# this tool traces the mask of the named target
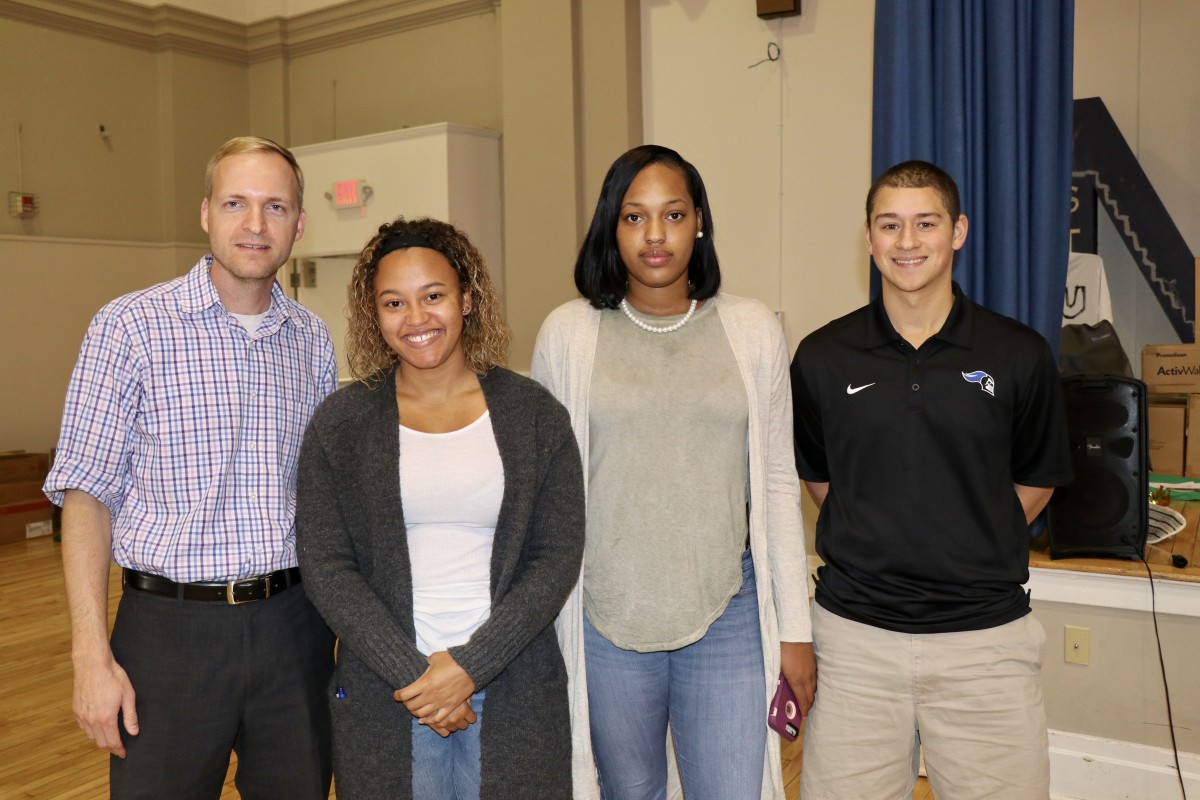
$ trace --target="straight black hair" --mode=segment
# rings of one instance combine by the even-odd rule
[[[713,297],[720,287],[721,277],[713,236],[714,226],[703,180],[695,167],[674,150],[656,145],[642,145],[626,152],[613,163],[605,178],[591,223],[582,243],[575,266],[574,276],[577,290],[597,308],[617,309],[626,292],[627,270],[621,258],[616,239],[616,231],[624,198],[632,182],[643,169],[652,164],[663,164],[679,171],[684,175],[691,202],[701,212],[703,237],[696,240],[688,266],[689,298],[704,300]]]

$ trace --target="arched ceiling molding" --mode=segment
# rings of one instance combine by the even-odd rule
[[[244,64],[313,53],[455,19],[493,12],[500,4],[500,0],[358,0],[286,18],[279,17],[243,24],[167,5],[150,8],[119,0],[0,0],[0,19],[7,19],[153,51],[178,51]]]

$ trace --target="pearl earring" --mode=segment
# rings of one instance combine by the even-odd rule
[[[702,231],[698,231],[695,238],[698,239],[702,239],[704,236],[704,232]]]

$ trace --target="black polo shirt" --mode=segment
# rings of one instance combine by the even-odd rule
[[[975,630],[1003,624],[1029,613],[1029,600],[1021,585],[1028,580],[1029,531],[1013,483],[1039,487],[1061,486],[1072,479],[1060,378],[1046,341],[1032,329],[971,302],[955,283],[953,307],[941,331],[915,350],[895,332],[880,299],[815,331],[801,342],[792,365],[797,466],[801,479],[831,484],[817,522],[816,549],[826,564],[818,571],[816,599],[827,610],[850,619],[899,632],[927,633]]]

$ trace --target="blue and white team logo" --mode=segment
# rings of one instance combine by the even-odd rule
[[[986,372],[981,370],[977,370],[969,373],[965,372],[961,373],[963,378],[968,382],[979,384],[983,391],[994,397],[995,382],[992,376]]]

